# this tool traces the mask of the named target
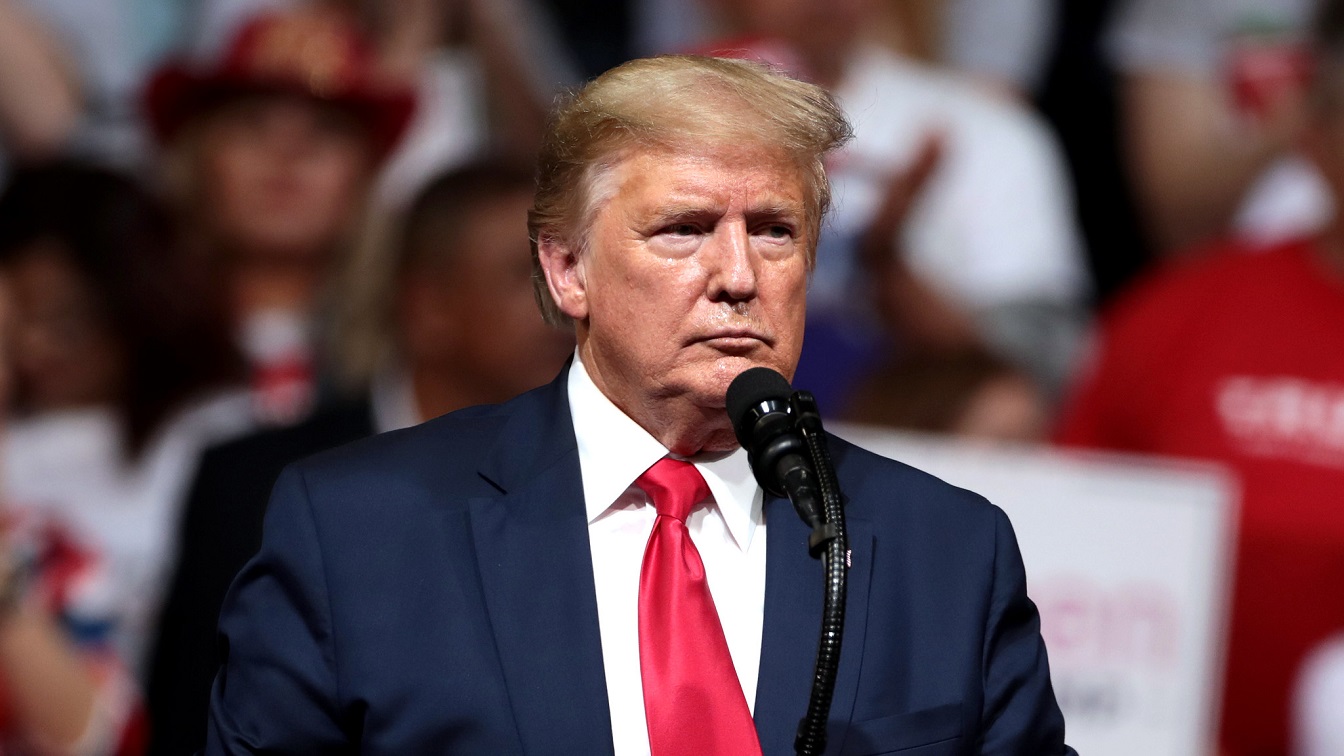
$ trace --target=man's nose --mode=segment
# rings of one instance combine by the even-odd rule
[[[757,293],[756,255],[752,248],[750,236],[744,223],[720,224],[710,243],[706,264],[708,268],[707,295],[713,301],[746,301],[754,298]]]

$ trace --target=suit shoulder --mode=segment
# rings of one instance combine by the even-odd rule
[[[408,475],[415,476],[432,471],[444,477],[473,474],[482,455],[491,448],[500,429],[509,416],[508,404],[473,407],[457,411],[411,427],[377,434],[313,455],[296,465],[307,481],[373,479],[380,480]]]

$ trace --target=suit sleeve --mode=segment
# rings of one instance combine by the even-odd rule
[[[995,508],[996,529],[994,579],[983,660],[985,696],[980,754],[1000,756],[1027,754],[1077,756],[1073,750],[1064,744],[1064,722],[1053,691],[1046,651],[1041,635],[1038,611],[1027,595],[1025,573],[1018,545],[1009,520],[1001,510]]]
[[[237,577],[221,611],[219,643],[223,664],[212,690],[205,754],[211,756],[230,754],[281,753],[327,754],[349,752],[348,739],[341,722],[332,620],[318,528],[300,469],[289,467],[277,482],[265,520],[262,548]]]

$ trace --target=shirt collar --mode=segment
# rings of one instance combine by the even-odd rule
[[[569,373],[567,388],[579,455],[587,516],[590,524],[613,506],[641,474],[669,452],[665,447],[615,405],[593,382],[576,351]],[[738,448],[726,454],[701,454],[689,459],[702,474],[729,531],[739,548],[746,551],[762,515],[762,493],[751,471],[745,449]]]

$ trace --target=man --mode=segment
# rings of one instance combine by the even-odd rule
[[[801,347],[807,277],[829,192],[820,160],[849,135],[843,116],[824,91],[742,61],[671,56],[631,62],[597,78],[556,114],[541,155],[531,225],[540,302],[549,319],[574,323],[576,358],[554,383],[500,406],[470,409],[290,467],[277,483],[260,552],[235,583],[220,620],[227,656],[214,690],[206,754],[303,752],[530,754],[786,754],[807,704],[822,604],[821,567],[805,553],[808,530],[785,502],[760,493],[723,409],[725,388],[746,367],[767,366],[791,376]],[[831,448],[848,502],[851,554],[845,642],[830,720],[831,753],[1067,754],[1034,608],[1026,596],[1021,561],[1007,519],[978,497],[834,439]]]
[[[547,381],[573,348],[573,338],[540,322],[533,297],[526,230],[518,221],[531,204],[532,171],[507,161],[484,159],[434,179],[416,196],[400,222],[393,245],[379,248],[390,274],[365,276],[391,284],[352,299],[379,298],[382,312],[359,319],[372,327],[341,339],[351,379],[372,384],[358,399],[327,407],[296,427],[266,430],[206,451],[182,515],[177,563],[172,575],[151,660],[147,693],[151,726],[150,753],[176,756],[197,751],[203,743],[210,686],[220,664],[214,635],[222,602],[231,581],[260,545],[263,518],[269,493],[283,467],[301,458],[382,431],[405,427],[462,407],[500,401]],[[473,318],[487,308],[492,314],[492,329],[481,329]],[[375,375],[359,376],[361,364]]]
[[[1194,253],[1201,261],[1157,273],[1116,301],[1103,321],[1099,352],[1063,417],[1058,436],[1063,443],[1142,453],[1217,460],[1239,475],[1241,494],[1221,726],[1221,748],[1230,756],[1293,753],[1289,735],[1292,681],[1313,647],[1344,630],[1344,501],[1344,352],[1335,346],[1344,334],[1344,222],[1338,217],[1319,235],[1266,244],[1243,241],[1210,243]],[[1344,196],[1344,1],[1323,2],[1315,29],[1314,72],[1301,148],[1337,198]]]

